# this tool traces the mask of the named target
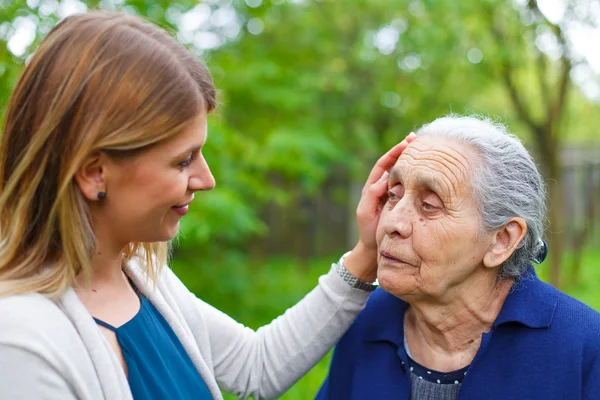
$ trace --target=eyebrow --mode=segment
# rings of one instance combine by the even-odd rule
[[[196,145],[189,148],[189,149],[185,151],[180,153],[180,156],[182,156],[189,153],[193,153],[199,150],[204,146],[201,145]]]
[[[199,150],[204,146],[202,145],[194,145],[186,150],[172,157],[173,162],[176,162],[181,159],[185,156],[186,157],[190,154],[191,154]]]
[[[417,184],[424,187],[430,191],[440,196],[444,192],[439,184],[428,175],[423,174],[419,172],[416,177]],[[403,182],[404,180],[403,170],[401,168],[394,166],[390,171],[390,179],[395,179],[399,181],[399,182]]]
[[[417,177],[417,183],[422,186],[426,188],[430,191],[433,192],[439,196],[441,195],[442,191],[440,185],[428,175],[418,174]]]
[[[393,166],[391,170],[389,170],[389,179],[392,180],[390,179],[402,180],[401,177],[402,179],[400,168],[396,167],[398,166]]]

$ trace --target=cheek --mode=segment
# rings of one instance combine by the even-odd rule
[[[472,264],[471,260],[473,254],[478,252],[478,233],[476,224],[459,221],[438,220],[432,221],[425,220],[417,222],[414,232],[414,242],[415,250],[419,255],[423,261],[430,265],[438,265],[446,269],[461,265]]]
[[[387,209],[387,205],[384,205],[384,207],[381,212],[376,229],[376,241],[379,247],[385,235],[384,224],[387,218],[389,213]]]
[[[164,172],[148,175],[139,180],[137,189],[141,192],[148,202],[163,203],[168,203],[172,205],[184,197],[187,190],[187,178],[188,177],[176,170],[175,173],[168,173]]]
[[[421,217],[413,219],[412,223],[413,241],[421,245],[426,245],[432,239],[432,235],[437,235],[436,228],[437,230],[437,221],[433,221],[427,220]]]
[[[420,217],[413,225],[413,246],[415,251],[421,260],[427,264],[436,264],[442,261],[448,245],[450,244],[452,235],[440,220],[428,220]]]

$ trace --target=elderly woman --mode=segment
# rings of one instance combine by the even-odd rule
[[[416,140],[404,151],[389,174],[389,194],[377,227],[379,289],[372,294],[364,310],[336,346],[328,377],[318,394],[317,399],[504,399],[600,399],[600,317],[597,312],[539,280],[530,264],[545,256],[545,246],[542,241],[545,209],[545,190],[543,181],[532,159],[521,143],[502,126],[474,118],[445,117],[418,130]]]

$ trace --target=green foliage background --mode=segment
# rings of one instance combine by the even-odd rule
[[[253,329],[271,321],[307,293],[347,247],[324,243],[329,254],[316,258],[300,258],[287,247],[265,252],[260,244],[269,238],[270,228],[264,218],[265,208],[275,205],[295,214],[293,199],[301,195],[311,199],[321,193],[327,180],[341,171],[347,182],[362,182],[376,158],[416,127],[448,112],[490,114],[503,120],[536,152],[535,144],[515,110],[501,78],[502,65],[508,60],[518,67],[514,74],[531,110],[541,114],[544,102],[539,83],[539,63],[544,62],[550,77],[557,68],[556,62],[536,47],[536,38],[551,29],[543,21],[528,13],[523,1],[485,0],[357,0],[349,1],[221,0],[203,1],[181,0],[104,0],[98,1],[0,0],[0,111],[5,105],[27,57],[52,26],[72,9],[115,9],[144,16],[177,34],[179,39],[208,64],[219,92],[220,109],[210,118],[209,137],[204,153],[218,182],[216,190],[198,195],[175,243],[173,266],[176,272],[196,294]],[[561,121],[564,143],[598,146],[597,130],[600,120],[597,101],[584,96],[577,85],[568,94],[567,110]],[[581,279],[564,289],[600,310],[600,254],[592,242],[585,254]],[[314,396],[328,369],[326,359],[281,398],[302,400]],[[24,19],[34,23],[36,37],[22,54],[13,54],[8,45]],[[335,200],[351,216],[357,200],[344,190]],[[506,42],[495,41],[492,27],[500,27],[506,34]],[[585,60],[573,56],[573,63],[585,67]]]

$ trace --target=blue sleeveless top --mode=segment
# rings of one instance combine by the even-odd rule
[[[145,297],[138,293],[141,304],[140,309],[134,317],[123,325],[117,328],[95,318],[94,319],[98,324],[115,332],[118,342],[121,347],[128,371],[128,381],[134,399],[154,400],[173,399],[212,399],[205,383],[196,369],[187,353],[171,328],[163,317]]]

